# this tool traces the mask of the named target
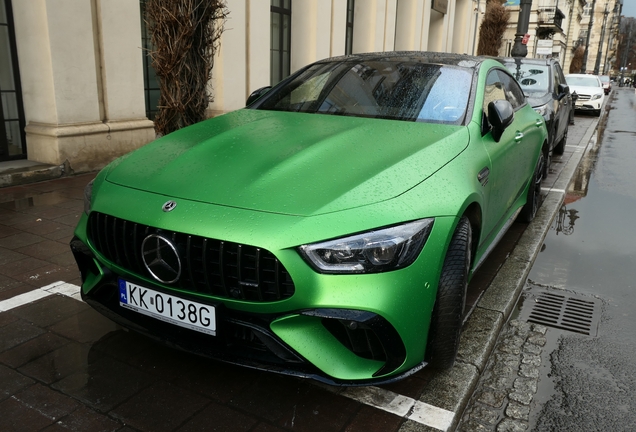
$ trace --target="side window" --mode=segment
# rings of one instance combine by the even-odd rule
[[[559,94],[558,93],[558,86],[561,84],[566,84],[566,82],[561,68],[559,64],[554,64],[553,66],[554,70],[555,84],[555,93]]]
[[[497,70],[491,70],[487,76],[485,89],[484,94],[483,108],[483,112],[487,115],[488,111],[488,106],[490,102],[497,100],[506,99],[506,96],[504,92],[504,85],[501,81]]]
[[[498,70],[501,82],[502,82],[505,95],[505,99],[509,101],[515,111],[519,108],[525,104],[525,98],[524,94],[522,90],[512,76],[502,70]]]

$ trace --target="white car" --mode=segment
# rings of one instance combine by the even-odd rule
[[[602,104],[603,104],[605,94],[601,80],[596,75],[582,74],[571,74],[565,76],[566,81],[570,89],[570,92],[578,96],[575,103],[575,109],[583,111],[592,111],[598,116],[600,116]]]

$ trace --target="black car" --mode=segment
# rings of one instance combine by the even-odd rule
[[[563,154],[567,139],[569,124],[574,123],[574,104],[560,64],[554,59],[514,58],[503,58],[499,59],[509,70],[520,84],[529,102],[537,112],[544,117],[548,131],[549,151],[546,155],[545,174],[547,174],[552,153],[559,155]]]

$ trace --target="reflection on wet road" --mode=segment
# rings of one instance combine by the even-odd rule
[[[636,303],[634,273],[636,266],[636,228],[633,221],[636,210],[636,177],[632,174],[636,163],[636,96],[633,89],[621,88],[612,92],[611,111],[600,139],[584,160],[568,194],[560,216],[545,241],[545,246],[534,266],[529,278],[534,285],[581,293],[591,298],[601,299],[604,305],[597,338],[578,336],[571,333],[548,330],[548,343],[551,348],[544,353],[544,365],[537,402],[531,415],[531,428],[538,430],[584,431],[613,430],[632,430],[636,422],[635,406],[636,380],[633,371],[636,367]]]

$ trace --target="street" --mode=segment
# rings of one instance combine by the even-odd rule
[[[510,273],[509,259],[528,225],[516,222],[470,284],[465,331],[458,361],[450,372],[438,372],[427,368],[400,382],[379,387],[342,388],[317,385],[313,382],[241,368],[179,352],[122,329],[79,301],[79,276],[68,243],[83,207],[83,187],[95,174],[89,174],[0,190],[0,338],[0,430],[41,430],[49,428],[79,430],[183,430],[282,431],[286,430],[319,431],[411,431],[450,430],[456,422],[489,352],[482,342],[484,317],[500,316],[491,306],[488,294],[501,299],[497,281],[515,298]],[[546,194],[543,212],[562,192],[550,190],[566,177],[570,160],[577,164],[597,121],[594,116],[580,116],[571,128],[565,155],[553,158],[553,168],[544,185]],[[537,232],[544,232],[541,220],[552,220],[546,213],[535,225]],[[513,258],[529,268],[530,258]],[[485,325],[496,334],[497,330],[487,321]]]
[[[564,203],[546,238],[529,276],[528,283],[508,326],[499,339],[498,345],[465,413],[461,430],[611,431],[629,431],[634,429],[634,399],[636,384],[633,374],[636,344],[633,334],[635,301],[631,271],[636,263],[636,252],[630,227],[631,217],[636,209],[636,185],[632,174],[636,156],[633,138],[636,131],[633,121],[636,97],[632,88],[618,88],[613,91],[607,123],[599,128],[599,139],[587,152],[567,192]]]

